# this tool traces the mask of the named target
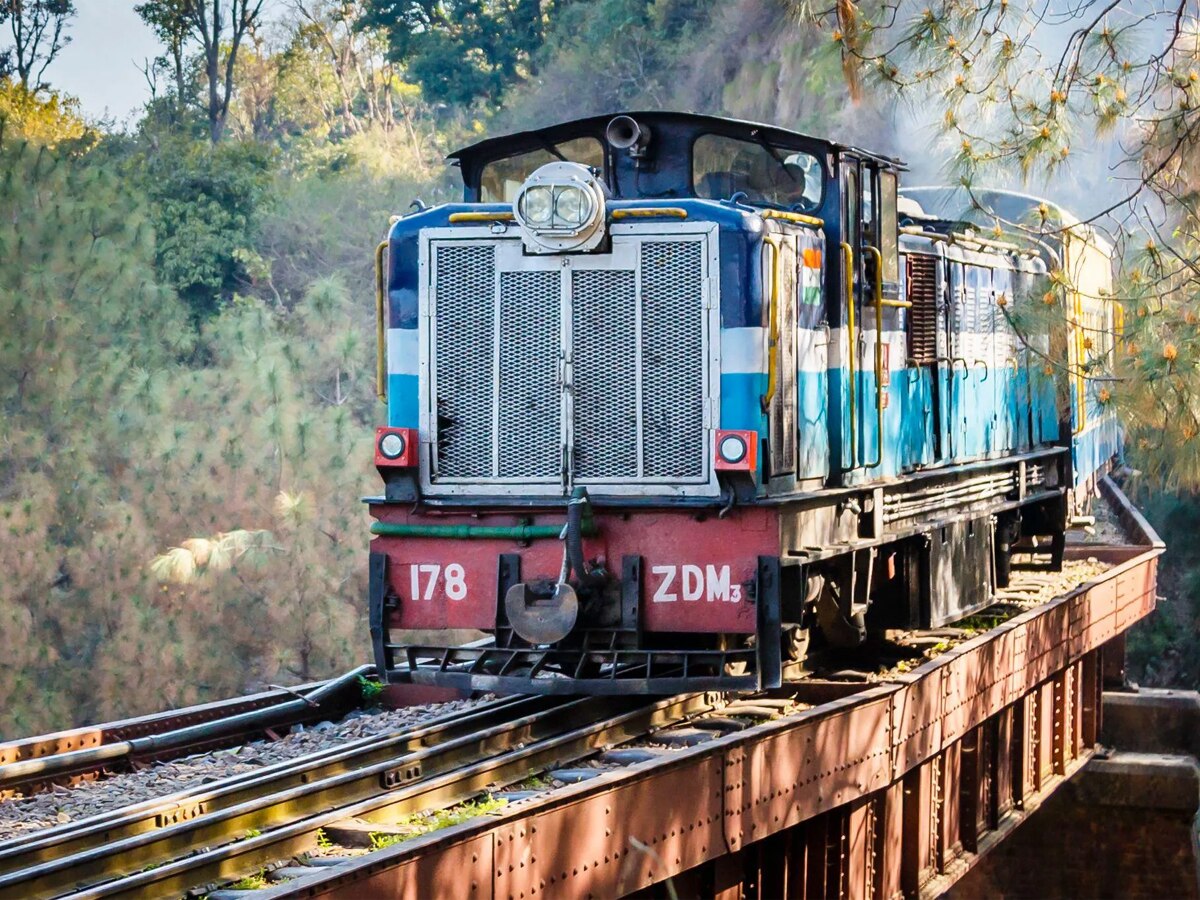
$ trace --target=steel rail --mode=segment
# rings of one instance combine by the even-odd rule
[[[174,757],[197,748],[222,745],[269,728],[329,716],[332,709],[356,705],[347,703],[347,693],[358,695],[357,678],[372,673],[374,666],[363,666],[336,678],[292,689],[283,689],[166,712],[55,733],[0,744],[0,800],[16,789],[26,790],[99,771],[125,759],[153,759]]]
[[[374,665],[364,665],[324,684],[307,695],[272,706],[182,728],[87,749],[77,750],[39,759],[33,759],[0,766],[0,787],[37,777],[49,778],[67,771],[110,762],[123,757],[178,749],[278,724],[314,708],[374,670]]]
[[[60,860],[118,841],[155,831],[206,814],[212,814],[290,787],[295,787],[378,762],[382,762],[508,722],[552,705],[548,698],[513,698],[490,702],[465,713],[446,715],[400,730],[370,736],[295,758],[94,816],[0,842],[0,891],[9,876],[44,862]]]
[[[454,805],[495,787],[515,784],[534,772],[572,762],[603,749],[676,725],[699,713],[713,711],[722,701],[719,695],[698,692],[639,705],[631,698],[583,698],[561,703],[539,715],[524,717],[505,727],[457,741],[453,754],[443,745],[321,783],[290,789],[272,797],[264,809],[237,808],[175,826],[155,836],[160,855],[152,856],[126,840],[105,848],[104,858],[118,857],[126,874],[104,883],[48,883],[41,878],[46,866],[23,873],[20,885],[4,884],[0,897],[53,897],[78,886],[71,898],[177,896],[196,887],[231,881],[278,861],[315,848],[321,828],[349,818],[381,820]],[[393,788],[379,787],[388,774],[420,760],[422,776]],[[358,796],[337,789],[350,779],[367,786],[366,772],[374,777],[373,789]]]
[[[476,721],[465,728],[453,730],[439,743],[405,752],[403,746],[371,756],[375,761],[368,765],[356,765],[355,752],[350,752],[311,772],[305,758],[280,764],[251,785],[257,795],[210,811],[202,809],[167,826],[90,846],[70,854],[53,854],[36,864],[0,874],[0,898],[49,897],[166,862],[199,849],[218,845],[310,815],[375,796],[395,784],[414,783],[485,755],[506,749],[509,742],[526,740],[549,728],[562,727],[561,711],[572,725],[589,714],[560,702],[514,717],[508,709]]]

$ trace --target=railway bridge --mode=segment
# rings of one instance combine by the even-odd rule
[[[1197,896],[1190,822],[1197,805],[1196,737],[1200,735],[1200,706],[1194,697],[1125,690],[1124,633],[1154,608],[1160,540],[1114,485],[1103,485],[1125,537],[1121,542],[1068,544],[1063,573],[1018,572],[999,598],[1005,613],[960,623],[960,628],[903,636],[923,651],[877,670],[798,671],[779,689],[744,696],[698,693],[661,699],[518,697],[481,701],[412,726],[7,840],[0,833],[0,897],[209,897],[213,900],[289,897],[451,897],[524,900],[541,897],[893,898],[1056,895]],[[339,715],[353,705],[344,679],[311,690],[267,695],[112,727],[80,730],[0,747],[0,790],[93,776],[100,770],[285,731],[284,726]],[[437,700],[425,688],[396,686],[388,691],[394,705]]]

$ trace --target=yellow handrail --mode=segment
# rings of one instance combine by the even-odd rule
[[[383,241],[377,247],[375,253],[376,297],[376,328],[377,346],[376,391],[378,399],[385,402],[387,398],[386,373],[386,328],[384,315],[385,309],[385,290],[384,257],[388,247],[388,241]]]
[[[778,219],[807,225],[818,228],[823,228],[825,223],[823,219],[817,217],[793,212],[769,209],[760,212],[761,217],[765,219]]]
[[[871,463],[864,463],[865,469],[879,466],[882,462],[884,410],[883,359],[883,310],[885,303],[883,296],[882,255],[878,248],[869,245],[864,249],[875,257],[874,288],[874,300],[876,331],[875,362],[877,431],[877,453],[875,461]]]
[[[512,221],[515,217],[512,211],[472,211],[470,212],[458,212],[450,214],[448,221],[453,224],[462,222],[469,223],[501,221]]]
[[[1087,428],[1087,384],[1085,375],[1087,356],[1083,323],[1082,295],[1073,288],[1075,316],[1070,326],[1075,340],[1076,348],[1076,365],[1072,374],[1075,380],[1075,388],[1078,411],[1078,428],[1072,432],[1076,435],[1081,434]]]
[[[844,261],[844,292],[848,309],[849,382],[851,469],[858,467],[856,420],[856,367],[855,358],[856,354],[855,317],[853,289],[853,249],[847,241],[840,244]]]
[[[688,217],[686,209],[675,207],[633,207],[627,208],[614,209],[611,215],[612,219],[617,220],[628,218],[643,218],[663,216],[684,219]]]
[[[771,286],[768,311],[769,323],[768,367],[768,383],[766,393],[759,399],[763,412],[768,412],[777,388],[778,375],[776,358],[779,334],[778,315],[778,295],[780,276],[779,272],[781,255],[779,244],[771,235],[764,235],[763,242],[764,247],[770,247],[773,255],[773,263],[770,268]]]

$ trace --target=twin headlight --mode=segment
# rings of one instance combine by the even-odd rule
[[[590,250],[598,246],[603,237],[605,216],[604,192],[600,183],[584,165],[568,162],[553,162],[539,168],[528,178],[518,193],[514,207],[515,216],[520,226],[526,248],[532,253],[553,253]]]

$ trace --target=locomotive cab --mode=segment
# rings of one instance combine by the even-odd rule
[[[812,629],[836,645],[861,641],[868,606],[886,596],[893,618],[934,626],[991,602],[987,574],[952,596],[939,596],[940,569],[965,553],[986,573],[996,549],[992,511],[1061,501],[1061,449],[1030,436],[967,447],[954,429],[965,397],[947,347],[947,305],[935,293],[950,286],[950,256],[994,284],[1036,274],[1034,258],[1012,253],[947,254],[945,236],[904,236],[897,218],[898,160],[765,125],[689,114],[636,112],[588,119],[483,141],[450,156],[463,175],[464,200],[398,217],[377,253],[381,397],[387,401],[388,423],[378,431],[375,460],[386,490],[373,499],[370,620],[378,666],[391,679],[482,689],[599,693],[763,686],[779,682],[786,655],[801,656]],[[486,635],[469,646],[419,642],[420,634],[467,630]],[[944,522],[942,555],[921,537]]]

